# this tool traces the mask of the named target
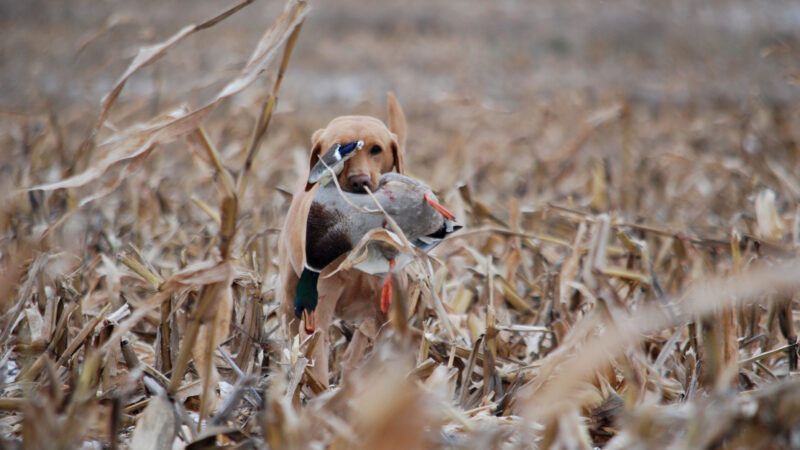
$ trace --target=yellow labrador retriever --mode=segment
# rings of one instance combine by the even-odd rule
[[[406,134],[406,120],[400,104],[392,93],[388,93],[388,126],[378,119],[370,116],[341,116],[334,119],[324,128],[313,133],[308,171],[316,164],[321,154],[335,144],[363,141],[364,146],[345,162],[344,168],[337,178],[342,189],[352,192],[363,192],[367,186],[374,192],[377,188],[381,174],[392,171],[403,172],[403,156]],[[317,286],[319,300],[315,314],[315,326],[323,334],[312,352],[313,366],[312,373],[317,380],[327,386],[328,380],[329,335],[328,329],[335,317],[361,322],[345,355],[344,364],[351,367],[359,363],[370,338],[374,338],[376,328],[386,320],[386,316],[380,309],[381,279],[354,269],[339,272],[329,278],[324,277],[335,268],[345,255],[323,268]],[[307,186],[308,173],[298,181],[279,240],[280,286],[278,290],[283,326],[287,336],[291,338],[305,331],[295,315],[294,296],[305,262],[305,247],[306,225],[311,203],[318,186]]]

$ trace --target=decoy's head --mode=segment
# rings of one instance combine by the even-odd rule
[[[309,167],[314,167],[320,156],[333,145],[337,143],[342,145],[360,140],[364,142],[363,147],[356,151],[344,164],[344,168],[338,177],[338,181],[343,190],[351,192],[364,192],[366,187],[373,191],[377,189],[381,174],[395,170],[403,172],[403,159],[398,136],[394,133],[381,121],[373,117],[365,116],[341,116],[332,120],[327,127],[316,131],[312,137],[312,149]]]

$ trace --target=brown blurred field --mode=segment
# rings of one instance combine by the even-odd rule
[[[132,75],[102,121],[103,102],[141,47],[163,42],[185,26],[206,21],[236,4],[207,1],[0,1],[0,190],[3,194],[0,238],[0,448],[186,447],[292,448],[800,448],[797,329],[800,296],[800,5],[791,1],[504,1],[312,2],[285,73],[274,112],[242,192],[234,196],[225,183],[240,179],[253,129],[274,85],[284,42],[253,85],[218,103],[188,130],[105,167],[103,160],[139,138],[156,135],[143,127],[206,104],[241,73],[265,31],[276,21],[285,4],[258,0],[209,28],[195,32]],[[395,92],[408,119],[407,171],[430,184],[466,228],[441,245],[400,300],[362,367],[347,376],[333,363],[334,388],[324,392],[305,374],[307,343],[286,341],[276,316],[277,241],[292,187],[307,161],[310,134],[339,114],[363,113],[385,118],[385,92]],[[230,285],[233,305],[231,332],[213,359],[224,382],[221,391],[204,393],[198,364],[174,376],[198,309]],[[354,324],[340,323],[331,330],[334,362],[345,352]],[[97,176],[68,188],[27,190],[98,169]],[[206,407],[214,396],[224,405],[214,413]]]

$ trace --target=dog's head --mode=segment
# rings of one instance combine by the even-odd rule
[[[343,144],[360,140],[364,141],[364,146],[345,162],[344,168],[337,180],[344,190],[352,192],[363,192],[366,186],[373,191],[377,189],[381,174],[394,170],[403,173],[403,156],[406,128],[406,122],[402,109],[394,96],[389,92],[388,97],[389,127],[377,118],[366,116],[343,116],[335,118],[324,128],[316,131],[312,137],[312,151],[310,157],[310,168],[317,164],[320,154],[336,143]]]

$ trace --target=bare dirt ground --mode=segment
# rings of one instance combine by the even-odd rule
[[[199,122],[218,156],[189,131],[103,166],[166,113],[197,110],[240,74],[261,37],[285,7],[279,2],[255,1],[214,26],[194,33],[133,74],[93,136],[104,99],[142,46],[163,42],[186,25],[201,23],[235,4],[217,1],[0,1],[0,190],[3,194],[0,258],[0,447],[100,447],[161,441],[180,446],[415,448],[442,447],[772,448],[800,446],[797,351],[800,227],[800,5],[792,1],[500,1],[312,2],[280,88],[278,103],[236,208],[224,207],[226,173],[240,180],[254,124],[273,86],[283,47],[250,87],[220,102]],[[306,162],[310,134],[338,114],[365,113],[385,117],[385,92],[395,91],[409,120],[407,171],[429,183],[466,228],[437,249],[430,267],[419,265],[421,280],[400,298],[404,307],[377,337],[366,365],[347,378],[336,365],[348,344],[353,324],[341,323],[331,331],[334,389],[324,392],[304,372],[308,344],[285,341],[276,318],[277,240],[291,188]],[[233,325],[214,362],[224,382],[220,391],[203,394],[198,365],[175,375],[194,312],[215,286],[232,287]],[[98,173],[68,188],[21,190],[88,173],[102,166]],[[228,256],[218,256],[225,240],[228,217],[236,228]],[[236,401],[212,414],[205,406],[211,397]]]

